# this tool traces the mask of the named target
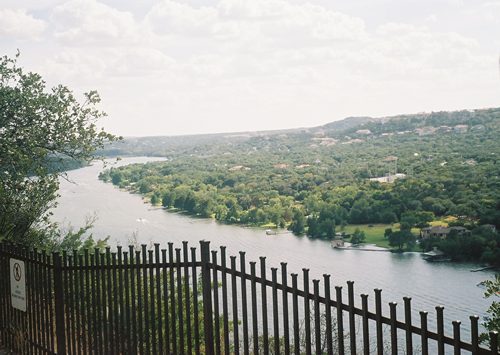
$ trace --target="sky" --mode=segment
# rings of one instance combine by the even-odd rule
[[[109,114],[100,124],[111,133],[127,136],[170,135],[265,130],[316,126],[351,116],[387,116],[397,114],[500,106],[500,0],[126,0],[0,0],[0,55],[14,56],[19,48],[21,65],[28,70],[40,73],[50,86],[65,84],[81,98],[88,90],[98,90],[102,99],[101,108]]]

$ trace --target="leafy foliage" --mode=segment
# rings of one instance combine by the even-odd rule
[[[66,166],[88,162],[95,158],[94,151],[106,143],[117,139],[96,126],[96,121],[106,115],[95,107],[101,99],[95,90],[85,94],[85,101],[80,104],[67,87],[61,85],[48,89],[45,82],[40,75],[25,71],[16,64],[18,55],[13,59],[6,56],[0,58],[0,237],[24,243],[39,236],[39,232],[31,227],[48,226],[48,210],[54,206],[59,184],[58,180]]]
[[[356,228],[351,238],[351,243],[355,244],[359,244],[364,242],[365,238],[365,233],[358,228]]]
[[[222,222],[255,225],[273,224],[277,226],[286,226],[296,233],[321,238],[332,238],[339,229],[348,224],[390,224],[400,222],[402,229],[423,228],[432,220],[450,215],[457,216],[472,227],[486,222],[500,227],[500,167],[498,163],[500,144],[497,138],[500,134],[500,108],[470,111],[443,112],[379,119],[352,119],[310,129],[273,132],[258,132],[233,135],[211,135],[187,137],[159,137],[127,140],[122,147],[115,145],[108,152],[126,151],[130,154],[156,154],[166,156],[169,161],[110,169],[100,177],[117,185],[146,195],[168,208],[176,208],[198,216],[212,217]],[[368,179],[385,175],[406,174],[406,177],[386,184]],[[398,247],[414,243],[409,233],[401,233],[403,244],[395,242]]]
[[[491,305],[487,311],[488,315],[485,319],[483,324],[485,328],[489,331],[494,331],[498,332],[496,336],[500,338],[500,302],[496,301],[500,296],[500,274],[496,274],[494,280],[487,280],[480,283],[487,288],[483,296],[487,298],[493,297],[494,300]],[[488,340],[490,335],[488,334],[482,334],[481,337],[483,341]]]

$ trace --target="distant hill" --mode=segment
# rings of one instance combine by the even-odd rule
[[[370,122],[376,122],[381,120],[380,118],[364,117],[348,117],[341,120],[332,122],[319,127],[318,128],[326,131],[333,132],[342,132],[354,128],[358,127]]]
[[[233,146],[243,144],[251,140],[258,141],[287,137],[292,142],[307,141],[314,136],[329,137],[333,139],[344,139],[346,135],[354,139],[369,136],[398,134],[413,132],[421,128],[420,134],[431,134],[439,129],[443,131],[455,129],[456,125],[466,125],[478,129],[485,124],[496,118],[500,118],[500,108],[452,111],[445,111],[374,118],[370,117],[350,117],[315,127],[264,131],[224,133],[175,136],[125,137],[124,141],[113,143],[99,153],[106,156],[169,156],[179,154],[194,154],[209,147],[212,151],[214,146]]]

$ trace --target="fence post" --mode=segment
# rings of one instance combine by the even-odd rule
[[[209,241],[200,241],[201,249],[202,287],[203,306],[204,316],[204,327],[205,349],[205,353],[208,355],[214,355],[213,323],[213,317],[212,304],[211,289],[210,266],[209,267],[210,257]]]
[[[64,300],[63,279],[62,274],[62,270],[61,257],[59,253],[55,252],[52,256],[53,256],[54,269],[54,287],[55,309],[56,330],[57,348],[57,355],[65,355],[66,353],[65,321]]]

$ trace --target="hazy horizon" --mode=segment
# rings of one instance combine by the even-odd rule
[[[499,55],[500,51],[500,0],[481,0],[473,3],[458,0],[410,1],[383,0],[350,2],[345,0],[143,0],[4,0],[0,11],[0,43],[4,49],[2,55],[14,56],[20,50],[20,64],[28,70],[40,73],[50,86],[61,83],[71,88],[80,97],[83,92],[95,89],[102,95],[102,108],[110,116],[100,123],[110,132],[129,137],[230,133],[315,127],[351,116],[379,117],[423,112],[500,107]]]

